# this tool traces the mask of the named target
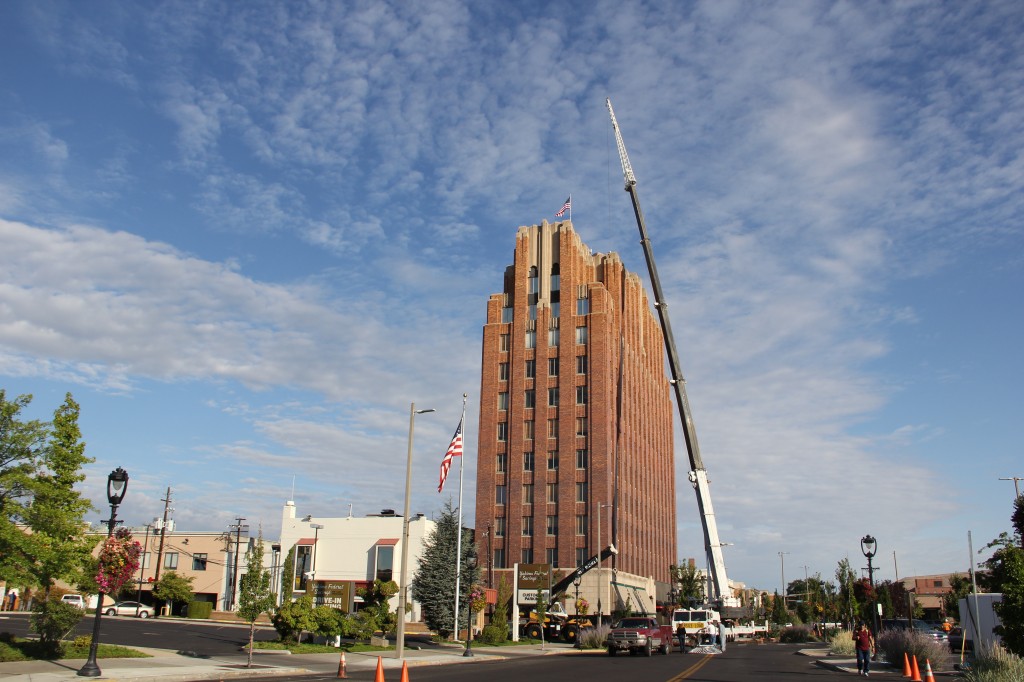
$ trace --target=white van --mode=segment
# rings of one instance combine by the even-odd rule
[[[66,594],[61,597],[61,601],[64,603],[71,604],[83,610],[87,609],[83,595],[77,594]]]

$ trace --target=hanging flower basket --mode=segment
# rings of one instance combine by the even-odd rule
[[[576,602],[576,612],[580,615],[587,615],[589,611],[590,606],[588,601],[584,598],[579,598]]]
[[[141,545],[133,539],[129,530],[121,528],[105,540],[101,548],[99,556],[99,566],[96,577],[96,581],[101,591],[106,594],[116,594],[122,586],[130,580],[139,567],[139,560],[142,549]]]
[[[469,597],[469,605],[472,612],[481,612],[486,606],[486,593],[483,587],[479,586],[475,586],[470,592]]]

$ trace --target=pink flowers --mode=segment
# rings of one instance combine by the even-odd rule
[[[99,566],[96,576],[96,581],[101,591],[106,594],[115,594],[125,583],[130,580],[139,566],[139,559],[142,549],[140,543],[132,539],[130,531],[122,527],[105,540],[99,555]]]

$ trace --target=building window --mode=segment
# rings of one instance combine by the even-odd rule
[[[528,319],[536,321],[537,317],[537,307],[534,303],[528,307],[528,312],[529,316]]]
[[[496,456],[496,473],[505,473],[507,470],[507,457],[508,457],[506,453],[498,453]]]
[[[551,304],[551,311],[552,317],[558,317],[560,312],[560,303],[557,301],[552,301]]]
[[[501,323],[511,323],[513,320],[513,308],[509,307],[503,307],[501,311]],[[506,338],[507,338],[507,335],[501,335]]]
[[[534,389],[529,389],[524,392],[524,405],[526,409],[533,409],[535,406],[535,393]]]
[[[390,545],[376,545],[376,579],[386,582],[393,580],[394,546]]]
[[[576,469],[587,469],[588,457],[586,449],[576,449]]]
[[[576,304],[576,315],[586,315],[590,313],[589,298],[578,298]]]
[[[556,272],[551,275],[551,287],[552,291],[558,291],[560,288],[560,275]]]
[[[559,372],[559,357],[548,358],[548,375],[552,377],[558,376]]]
[[[587,342],[587,326],[580,326],[576,328],[576,344],[580,344],[585,345]]]
[[[533,516],[522,516],[522,536],[527,537],[533,537]]]
[[[535,467],[534,458],[534,454],[531,450],[530,452],[524,452],[523,459],[523,470],[533,472]]]
[[[179,556],[177,552],[169,552],[164,554],[164,569],[177,569]]]
[[[530,379],[535,379],[535,360],[530,359],[525,361],[525,378]]]
[[[144,570],[150,568],[150,564],[152,552],[143,552],[141,559],[141,568]]]
[[[582,375],[587,374],[588,362],[586,355],[576,356],[576,373]]]
[[[497,425],[497,439],[499,442],[503,442],[507,441],[508,430],[507,429],[508,426],[507,422],[499,422]]]
[[[529,330],[525,332],[525,347],[528,349],[532,349],[536,347],[536,330]]]
[[[533,563],[533,548],[523,548],[521,551],[521,563],[525,564],[529,564]]]
[[[546,534],[550,536],[557,536],[558,532],[558,519],[557,515],[548,515],[546,518]]]
[[[496,505],[505,505],[507,501],[507,486],[503,485],[497,485],[495,491],[496,489],[495,501]]]
[[[555,504],[557,503],[557,483],[546,483],[546,492],[547,490],[546,498],[548,503]]]
[[[583,437],[587,436],[587,417],[576,417],[576,435]]]
[[[529,271],[528,294],[537,294],[539,290],[538,273],[536,266],[532,266]]]
[[[587,482],[576,482],[576,502],[581,503],[587,503],[587,490],[588,486]]]
[[[506,333],[501,333],[499,340],[499,350],[502,352],[510,352],[510,334]]]
[[[524,440],[533,440],[534,436],[534,420],[525,420],[524,423]]]
[[[558,418],[547,419],[548,427],[548,438],[558,438]]]
[[[547,467],[549,470],[558,471],[558,450],[549,450],[548,455]]]
[[[586,555],[586,547],[578,547],[575,552],[576,556],[576,565],[578,566],[582,565],[586,562],[588,558]]]
[[[207,570],[208,553],[195,553],[192,557],[192,571],[203,571]]]
[[[558,403],[559,389],[556,387],[549,387],[548,390],[548,407],[557,407]]]
[[[934,580],[933,583],[933,587],[938,588],[944,587],[943,586],[943,581],[941,580]]]
[[[533,505],[533,484],[524,484],[522,487],[522,504],[527,505]]]
[[[495,568],[505,568],[505,552],[504,548],[497,548],[499,549],[494,549],[493,566]]]
[[[499,363],[499,381],[508,381],[509,377],[509,365],[506,361],[502,363]]]
[[[586,385],[578,385],[576,388],[576,405],[586,405],[588,401],[588,393]]]
[[[296,547],[294,562],[293,591],[305,592],[307,588],[307,574],[309,573],[311,565],[312,545],[301,545]]]
[[[559,328],[548,329],[548,347],[557,347],[559,344]]]
[[[504,537],[506,533],[506,521],[505,517],[495,517],[495,537]]]
[[[587,515],[576,515],[576,535],[581,536],[585,536],[587,533]]]
[[[553,569],[558,567],[558,553],[557,546],[553,548],[546,548],[546,558],[547,562]]]
[[[508,392],[499,392],[498,397],[498,410],[508,410],[508,404],[509,396]]]

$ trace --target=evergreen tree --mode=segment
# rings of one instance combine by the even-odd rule
[[[261,528],[257,540],[249,549],[246,559],[246,571],[240,579],[239,588],[238,615],[245,621],[249,623],[249,638],[247,667],[251,667],[255,624],[260,615],[270,612],[275,607],[275,600],[271,588],[271,575],[263,566],[264,546]]]
[[[778,625],[784,625],[788,620],[788,613],[782,597],[781,598],[777,591],[773,594],[773,599],[771,615],[771,620]]]
[[[457,511],[448,500],[442,511],[434,532],[425,540],[423,553],[419,559],[416,574],[411,583],[412,598],[421,604],[424,620],[429,628],[445,638],[458,631],[454,621],[455,582],[457,567],[456,555],[459,529]],[[461,564],[463,571],[460,582],[459,610],[462,614],[468,606],[468,593],[478,577],[478,569],[475,564],[476,549],[471,539],[471,532],[462,528],[462,551]]]

